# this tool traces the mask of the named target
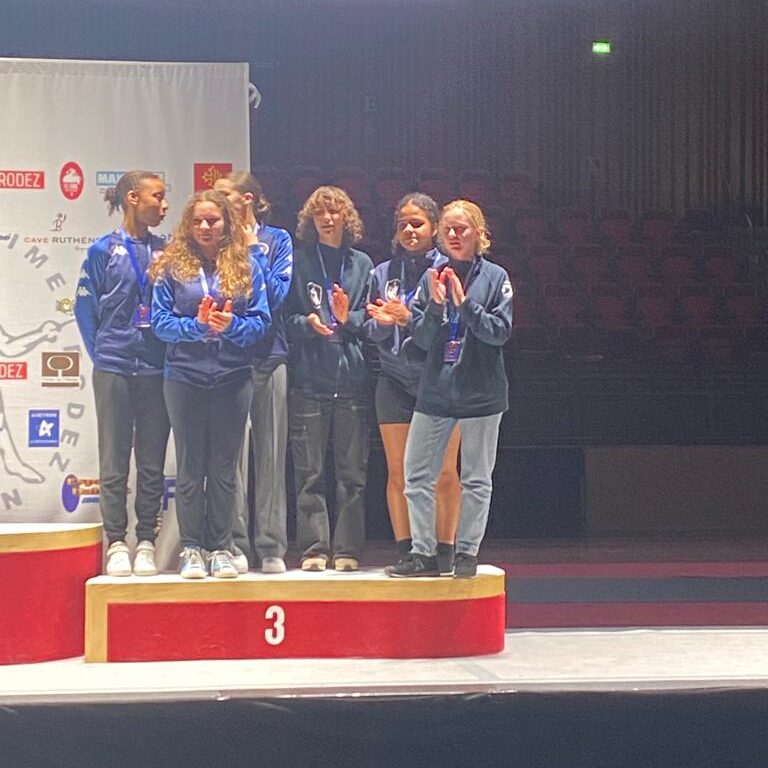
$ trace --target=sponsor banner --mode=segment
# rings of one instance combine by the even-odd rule
[[[24,170],[4,170],[0,169],[0,189],[10,189],[41,190],[45,189],[45,172],[41,170],[36,171]]]
[[[194,190],[199,191],[212,188],[217,180],[232,172],[233,168],[232,163],[194,163]]]
[[[90,364],[73,315],[79,273],[89,245],[120,224],[120,213],[109,217],[102,191],[116,184],[124,170],[150,169],[165,180],[170,210],[164,224],[155,231],[160,236],[170,234],[196,181],[190,167],[196,158],[217,159],[218,147],[226,148],[225,163],[202,163],[199,176],[208,187],[231,168],[250,168],[246,65],[0,59],[0,81],[6,86],[2,120],[7,129],[0,132],[0,257],[5,277],[0,287],[0,522],[91,522],[99,519],[97,427]],[[168,486],[163,505],[157,560],[170,568],[179,566],[172,486]],[[133,470],[128,481],[129,536],[134,532],[135,478]],[[55,427],[45,415],[30,423],[30,412],[58,412],[58,445],[53,444]],[[189,114],[197,114],[201,98],[208,108],[195,119],[195,132],[188,131]],[[176,473],[172,440],[165,470],[171,478]],[[54,102],[57,106],[56,121],[40,120]],[[153,125],[151,142],[135,125]],[[65,493],[61,487],[68,476],[71,480]],[[228,114],[223,125],[219,115]]]
[[[11,362],[4,362],[0,361],[0,380],[27,380],[27,361]]]
[[[59,447],[59,431],[60,419],[58,410],[29,410],[28,429],[28,433],[29,437],[28,442],[29,447]]]

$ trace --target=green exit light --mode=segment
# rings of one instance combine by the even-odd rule
[[[611,46],[611,41],[602,39],[604,40],[597,40],[593,41],[592,46],[592,53],[596,55],[610,55],[612,51]]]

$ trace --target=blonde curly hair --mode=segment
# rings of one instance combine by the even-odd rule
[[[441,211],[441,219],[450,211],[458,208],[466,215],[473,227],[478,233],[478,243],[476,255],[485,255],[489,250],[491,246],[490,232],[489,232],[483,212],[476,204],[470,201],[462,199],[457,199],[446,204]],[[438,239],[442,248],[446,247],[438,230]]]
[[[314,191],[304,203],[298,215],[296,234],[297,239],[304,243],[309,244],[317,242],[318,236],[313,217],[327,209],[340,211],[344,217],[344,228],[343,245],[350,245],[360,242],[364,235],[364,228],[362,220],[350,197],[343,189],[333,186],[321,186]]]
[[[252,293],[252,264],[245,232],[237,221],[237,216],[232,206],[222,193],[210,189],[195,193],[188,201],[182,213],[181,221],[174,232],[173,238],[156,261],[150,266],[149,275],[152,280],[168,275],[180,282],[188,282],[197,277],[201,269],[203,256],[192,235],[194,210],[197,203],[212,202],[221,212],[224,223],[224,232],[215,261],[215,274],[218,279],[220,292],[224,298],[234,298],[238,296],[250,297]]]

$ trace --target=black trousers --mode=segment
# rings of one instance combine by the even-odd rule
[[[195,386],[169,379],[165,380],[164,391],[174,437],[177,463],[176,508],[182,547],[201,547],[209,550],[224,549],[230,547],[236,503],[236,474],[253,387],[250,375],[244,379],[209,388]]]

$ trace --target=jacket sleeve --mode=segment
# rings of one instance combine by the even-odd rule
[[[395,326],[383,324],[368,316],[364,322],[364,330],[367,337],[372,341],[378,344],[393,336]],[[377,267],[372,271],[369,291],[368,296],[368,302],[373,303],[378,299],[382,297],[382,285],[383,273],[381,269]]]
[[[355,336],[366,336],[364,326],[366,318],[366,306],[369,296],[371,281],[371,277],[373,270],[373,265],[369,257],[363,254],[366,263],[362,264],[364,272],[361,276],[362,284],[360,291],[356,291],[357,297],[354,304],[350,305],[348,318],[346,323],[341,326],[342,330]]]
[[[167,277],[157,279],[153,288],[151,317],[152,329],[158,339],[167,343],[178,343],[184,341],[201,341],[207,334],[207,326],[200,324],[195,317],[178,316],[173,313],[174,299],[174,292],[173,281]]]
[[[100,298],[104,291],[104,280],[110,252],[99,243],[95,243],[88,250],[87,255],[81,267],[76,293],[74,311],[75,318],[88,355],[93,361],[95,353],[96,336],[100,321],[99,316],[99,304]]]
[[[490,345],[501,346],[505,344],[510,337],[512,328],[512,302],[513,292],[509,277],[505,274],[493,287],[491,294],[487,303],[481,303],[467,296],[460,309],[460,317],[467,327],[480,341]]]
[[[246,347],[255,343],[264,336],[271,323],[271,317],[267,295],[268,291],[264,275],[257,259],[252,259],[252,289],[245,315],[234,315],[231,323],[227,329],[221,333],[222,337],[240,347]]]
[[[267,296],[270,308],[274,310],[282,306],[287,298],[292,280],[293,264],[293,244],[290,236],[285,230],[279,230],[275,236],[274,245],[274,258],[270,261],[260,248],[256,247],[258,263],[264,273],[267,289]]]
[[[425,273],[420,282],[418,294],[411,307],[412,317],[411,323],[412,341],[420,348],[426,351],[430,349],[436,332],[444,324],[445,310],[444,305],[435,302],[430,298],[428,273]]]

